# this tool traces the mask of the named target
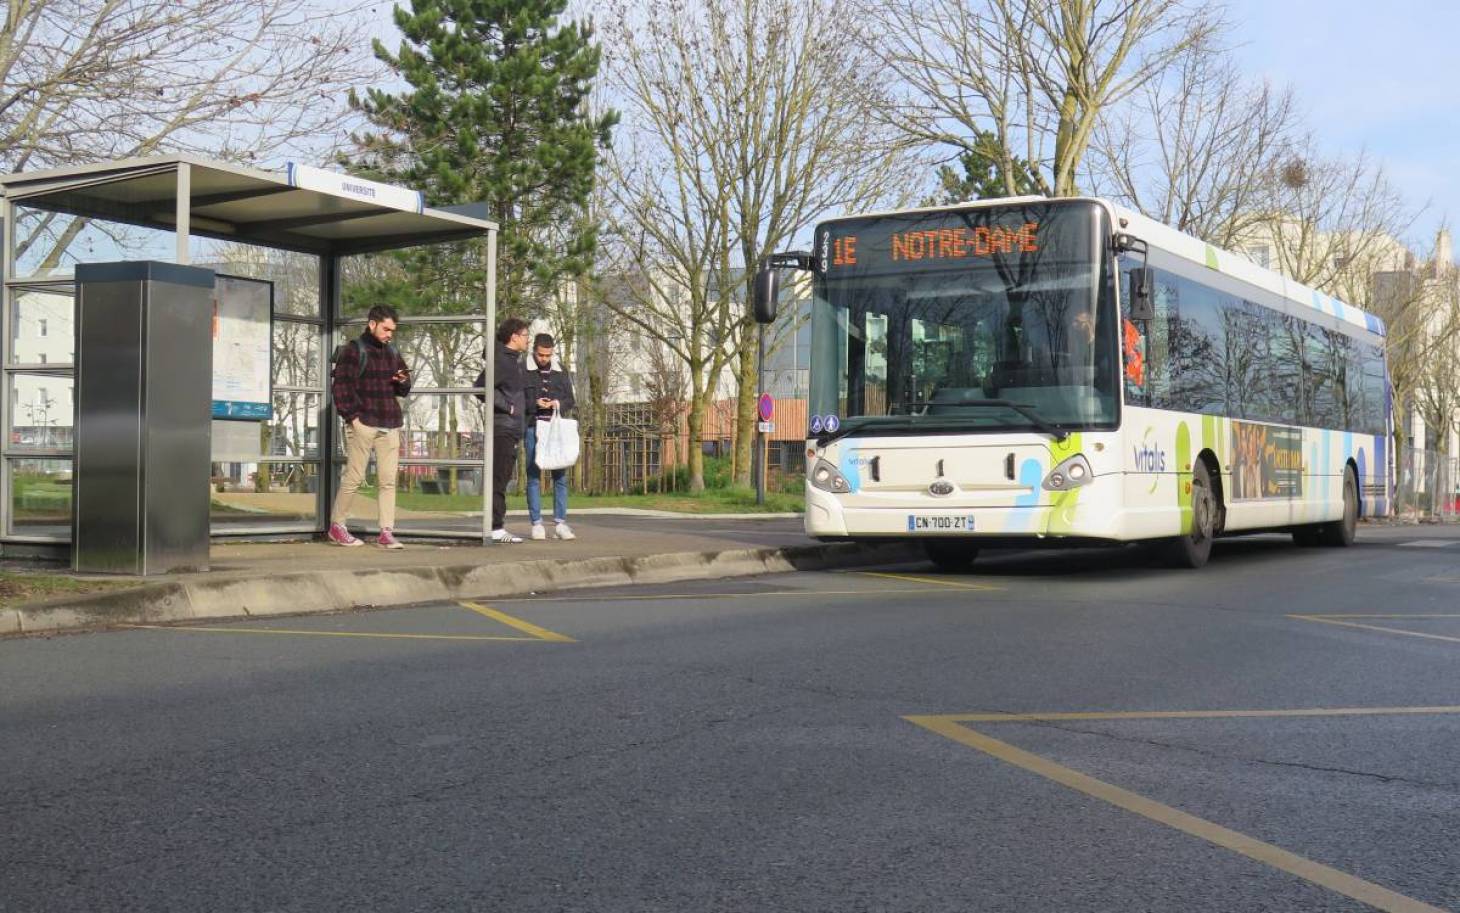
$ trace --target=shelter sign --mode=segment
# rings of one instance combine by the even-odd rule
[[[424,211],[425,197],[421,192],[296,163],[287,163],[287,179],[291,186],[418,214]]]
[[[272,377],[271,322],[274,289],[272,282],[219,275],[215,278],[212,327],[213,366],[212,416],[216,419],[266,421],[272,418],[271,381]]]

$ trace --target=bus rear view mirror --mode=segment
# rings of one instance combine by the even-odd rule
[[[1154,293],[1152,271],[1149,267],[1140,267],[1130,271],[1130,300],[1128,306],[1128,317],[1133,321],[1149,321],[1155,319]]]
[[[767,325],[775,323],[777,315],[779,288],[779,275],[777,270],[770,266],[763,266],[754,277],[752,293],[753,316],[757,323]]]

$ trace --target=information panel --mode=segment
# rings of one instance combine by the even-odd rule
[[[215,419],[266,421],[272,418],[271,380],[272,376],[271,322],[274,284],[266,281],[218,275],[215,282],[212,326],[213,366],[212,414]]]

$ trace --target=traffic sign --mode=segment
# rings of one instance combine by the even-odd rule
[[[762,422],[769,422],[773,420],[774,414],[774,400],[770,393],[762,393],[759,398],[758,403],[758,409],[759,417]]]
[[[773,433],[775,427],[773,422],[769,421],[762,421],[758,423],[757,430],[761,433]]]

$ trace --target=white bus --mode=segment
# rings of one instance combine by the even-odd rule
[[[1177,566],[1205,565],[1214,536],[1287,529],[1300,545],[1349,545],[1358,519],[1390,511],[1390,413],[1383,324],[1375,317],[1128,210],[1099,199],[1015,198],[838,219],[817,226],[814,252],[775,255],[756,278],[756,316],[773,319],[778,267],[809,269],[814,284],[805,528],[822,540],[924,539],[930,559],[946,568],[965,568],[985,545],[1152,543]]]

